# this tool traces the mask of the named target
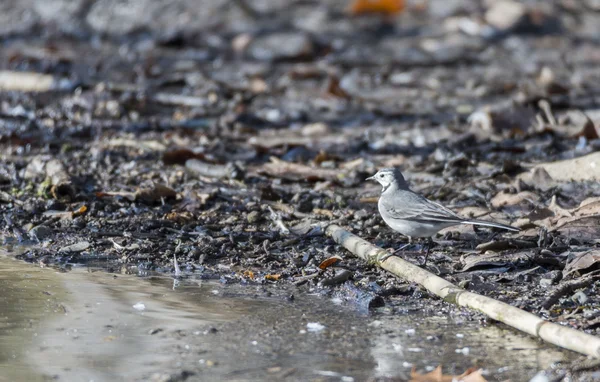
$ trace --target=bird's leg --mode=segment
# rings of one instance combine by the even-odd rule
[[[424,261],[421,265],[422,267],[426,266],[427,262],[431,247],[433,243],[433,241],[431,237],[428,237],[427,240],[427,248]]]
[[[381,258],[380,261],[381,262],[385,261],[386,260],[390,257],[395,256],[401,251],[403,250],[407,247],[411,245],[412,245],[412,237],[409,236],[408,239],[408,243],[403,245],[399,248],[390,253],[389,253]]]
[[[412,245],[412,237],[409,236],[408,239],[408,243],[393,251],[391,255],[395,255],[399,252],[403,250],[411,245]]]

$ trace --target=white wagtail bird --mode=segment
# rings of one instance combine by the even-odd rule
[[[411,190],[399,169],[391,168],[384,168],[366,180],[375,180],[381,184],[383,188],[378,203],[379,212],[387,225],[394,230],[408,237],[410,243],[413,237],[421,237],[428,238],[428,245],[424,263],[422,265],[426,264],[432,240],[431,237],[444,228],[460,224],[478,225],[503,229],[516,232],[521,230],[507,225],[481,220],[468,219],[460,216],[441,205],[431,201],[421,195],[416,193]]]

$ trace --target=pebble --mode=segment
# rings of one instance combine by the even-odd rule
[[[256,211],[252,211],[247,215],[247,219],[248,223],[252,224],[258,221],[261,217],[260,212]]]
[[[497,1],[489,8],[485,15],[485,21],[490,25],[500,30],[506,31],[511,29],[518,25],[526,13],[526,6],[516,1]]]
[[[46,226],[42,225],[37,225],[39,226],[34,227],[30,230],[28,234],[29,234],[30,238],[40,241],[41,241],[47,238],[53,234],[53,230],[50,228]]]
[[[272,61],[299,58],[312,55],[314,49],[312,41],[306,35],[299,33],[277,33],[257,38],[251,42],[248,51],[249,55],[255,59],[265,61]]]

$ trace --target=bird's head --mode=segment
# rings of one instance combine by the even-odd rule
[[[402,174],[399,169],[395,168],[385,168],[380,170],[374,175],[365,180],[374,180],[380,183],[383,187],[384,192],[390,185],[394,185],[398,188],[406,188],[407,186],[406,182]]]

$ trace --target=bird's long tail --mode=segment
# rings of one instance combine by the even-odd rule
[[[467,224],[484,226],[498,228],[516,232],[520,231],[520,229],[518,228],[507,225],[481,220],[465,220],[460,222],[463,224]]]

